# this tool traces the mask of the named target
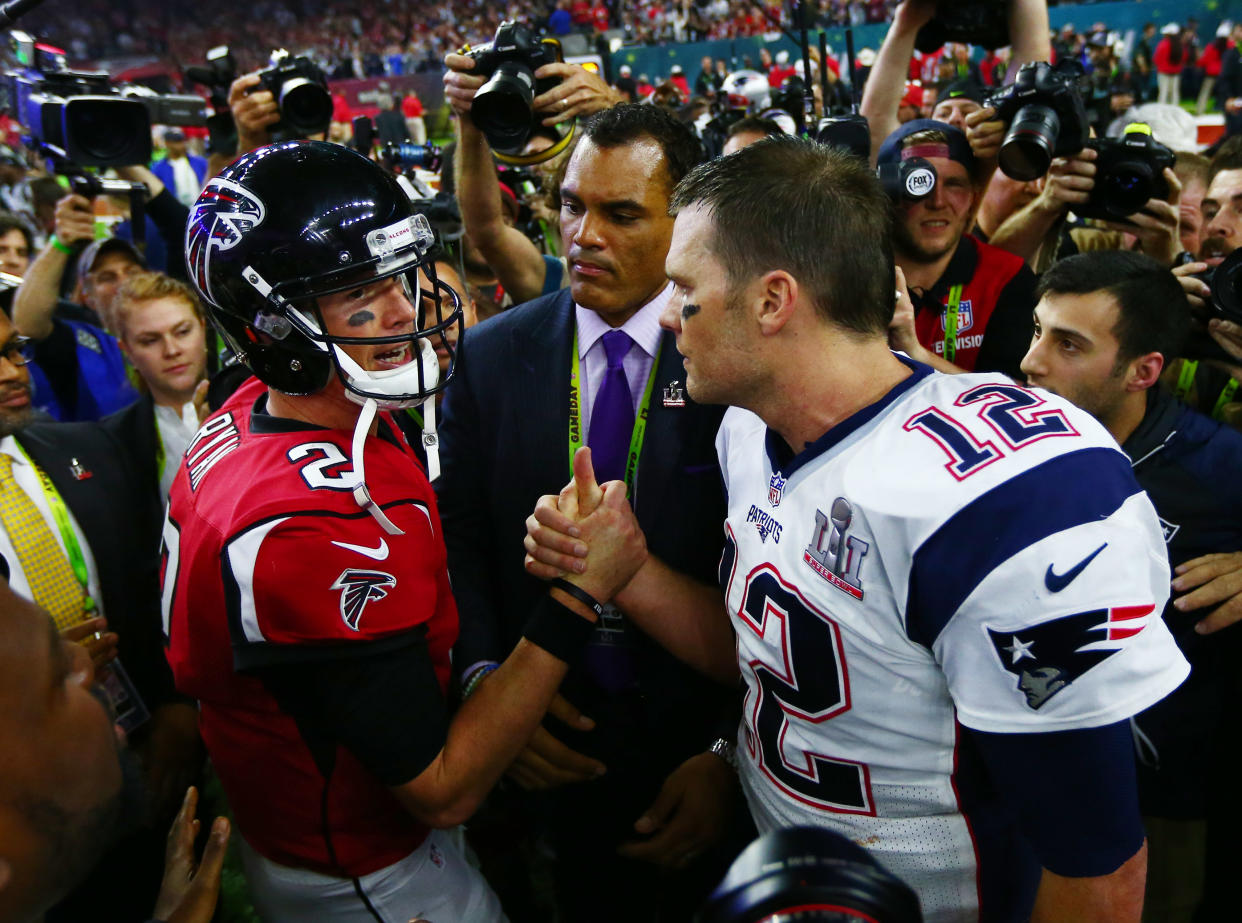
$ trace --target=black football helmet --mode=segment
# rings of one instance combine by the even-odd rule
[[[409,197],[391,174],[356,152],[337,144],[315,141],[289,141],[262,147],[243,156],[207,183],[190,212],[186,235],[186,262],[191,279],[208,306],[210,316],[238,357],[267,385],[288,394],[303,395],[321,391],[336,373],[352,400],[391,409],[423,402],[446,385],[455,367],[455,342],[448,329],[462,324],[461,304],[453,289],[437,279],[427,254],[436,241],[426,218],[413,210]],[[418,317],[411,331],[377,337],[329,336],[317,299],[398,275]],[[410,345],[409,361],[398,367],[378,372],[362,369],[341,346]],[[440,377],[434,345],[441,343],[451,356],[448,371]]]

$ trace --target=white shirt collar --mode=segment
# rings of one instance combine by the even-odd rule
[[[659,319],[672,295],[674,288],[670,282],[654,297],[644,305],[619,328],[625,332],[653,359],[658,356],[662,334]],[[613,328],[595,311],[575,304],[578,341],[579,358],[584,358],[593,345],[607,332]]]
[[[16,465],[27,466],[31,463],[28,458],[20,448],[14,435],[8,435],[0,439],[0,453],[10,456]]]

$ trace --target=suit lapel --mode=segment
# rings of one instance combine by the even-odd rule
[[[567,288],[548,303],[535,322],[527,326],[515,326],[511,337],[517,375],[511,385],[516,389],[516,400],[508,401],[518,415],[517,427],[523,468],[540,473],[542,480],[548,470],[559,471],[558,478],[568,479],[569,380],[574,326],[574,310],[571,296]]]
[[[667,494],[674,482],[684,442],[680,425],[688,407],[665,407],[664,402],[665,389],[674,384],[680,386],[684,397],[684,367],[681,355],[676,349],[674,337],[665,330],[661,338],[654,383],[649,408],[646,434],[641,452],[636,493],[636,514],[642,518],[647,512],[665,508]]]
[[[34,462],[47,474],[57,492],[76,521],[99,566],[98,556],[115,543],[109,538],[109,525],[105,511],[94,501],[94,491],[99,489],[98,478],[106,475],[106,460],[96,458],[91,446],[76,446],[73,455],[66,454],[61,447],[46,439],[39,433],[27,433],[18,434],[18,440]],[[73,466],[76,460],[82,477],[75,477]]]

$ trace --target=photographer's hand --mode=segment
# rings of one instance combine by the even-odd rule
[[[971,148],[977,159],[985,161],[995,161],[1007,130],[1006,124],[995,117],[995,110],[989,106],[965,115],[966,135]]]
[[[60,199],[55,206],[54,219],[54,233],[58,240],[67,246],[93,241],[95,234],[95,220],[92,202],[83,196],[72,193]]]
[[[607,108],[621,101],[621,95],[612,89],[597,75],[576,64],[555,62],[541,66],[535,72],[535,77],[539,79],[560,78],[560,82],[553,88],[533,99],[532,106],[538,113],[550,113],[541,123],[550,126],[577,117],[584,117]]]
[[[1142,252],[1165,265],[1171,267],[1181,251],[1179,202],[1182,186],[1171,168],[1165,168],[1163,174],[1170,192],[1166,199],[1151,199],[1137,212],[1128,217],[1130,223],[1114,222],[1104,222],[1103,226],[1111,230],[1133,234],[1138,238]]]
[[[1207,310],[1207,302],[1210,297],[1211,290],[1208,284],[1195,276],[1208,270],[1209,264],[1205,262],[1192,262],[1173,268],[1172,272],[1181,285],[1186,295],[1192,314],[1200,316],[1204,315]]]
[[[1097,151],[1088,148],[1069,158],[1054,158],[1046,175],[1043,189],[1033,205],[1038,210],[1059,216],[1075,205],[1086,204],[1095,182]]]
[[[962,374],[965,370],[949,362],[923,346],[917,338],[915,322],[915,310],[909,294],[904,274],[900,267],[895,267],[895,277],[897,301],[893,318],[888,329],[889,344],[891,349],[904,352],[913,359],[948,374]]]
[[[1229,355],[1242,362],[1242,325],[1219,318],[1212,318],[1208,323],[1209,332],[1212,337]],[[1236,379],[1240,370],[1235,366],[1230,366],[1230,372]]]
[[[262,89],[258,73],[254,72],[237,78],[230,86],[228,101],[238,132],[238,155],[242,154],[270,143],[270,127],[280,121],[279,105],[270,91]]]
[[[484,78],[473,74],[475,63],[474,59],[466,55],[451,53],[445,56],[446,71],[443,78],[446,99],[457,116],[464,116],[469,114],[475,93],[485,82]]]

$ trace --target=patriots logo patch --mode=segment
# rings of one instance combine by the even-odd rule
[[[359,631],[359,622],[364,609],[370,601],[386,598],[388,589],[395,587],[397,582],[395,577],[385,572],[352,568],[346,568],[330,587],[341,591],[340,610],[343,621],[352,631]]]
[[[1055,695],[1089,670],[1124,648],[1120,642],[1141,633],[1155,609],[1153,604],[1094,610],[1064,617],[1014,631],[988,630],[995,651],[1005,669],[1018,677],[1017,687],[1025,696],[1027,705],[1034,710],[1040,709]]]
[[[210,296],[209,265],[214,251],[227,251],[238,245],[247,233],[264,221],[266,210],[263,202],[247,189],[230,180],[217,177],[209,180],[190,213],[187,228],[186,243],[188,268],[199,289]]]

